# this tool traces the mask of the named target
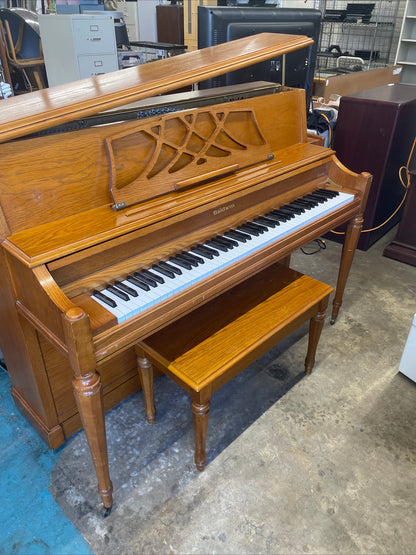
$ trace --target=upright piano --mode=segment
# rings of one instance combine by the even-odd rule
[[[358,239],[371,176],[350,172],[337,159],[334,152],[307,139],[304,90],[285,89],[273,94],[194,107],[123,120],[123,107],[253,63],[260,62],[312,43],[304,36],[261,34],[191,53],[5,100],[0,115],[0,345],[11,377],[13,397],[18,408],[54,450],[83,425],[98,477],[98,490],[107,509],[112,506],[112,487],[108,469],[104,412],[139,388],[134,344],[279,260],[289,262],[291,252],[343,223],[348,223],[331,319],[335,322]]]

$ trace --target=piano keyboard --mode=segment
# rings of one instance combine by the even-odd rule
[[[320,189],[275,210],[258,217],[192,248],[188,251],[176,254],[166,261],[161,261],[146,270],[141,269],[120,281],[116,281],[100,291],[94,290],[91,297],[115,316],[120,323],[150,308],[185,289],[263,248],[347,204],[353,200],[355,195]]]

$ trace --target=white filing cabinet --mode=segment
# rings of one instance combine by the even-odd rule
[[[108,15],[72,14],[62,14],[60,15],[39,15],[39,24],[46,70],[49,86],[53,86],[93,76],[118,70],[118,57],[115,36],[114,19]]]
[[[138,5],[139,31],[140,41],[158,42],[157,33],[157,29],[156,6],[162,2],[162,0],[139,0]]]
[[[128,36],[130,41],[136,41],[136,42],[140,40],[139,28],[138,9],[138,2],[134,1],[123,1],[117,3],[117,11],[122,12],[124,20],[126,25],[127,31]]]

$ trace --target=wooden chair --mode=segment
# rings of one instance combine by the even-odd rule
[[[45,72],[45,67],[40,42],[40,50],[41,56],[37,58],[26,58],[22,57],[20,52],[22,47],[24,30],[24,21],[19,26],[19,30],[16,42],[14,42],[9,23],[6,19],[0,22],[0,29],[1,39],[4,43],[9,66],[22,73],[28,86],[29,91],[36,89],[43,89],[47,86],[44,78]]]
[[[332,287],[279,264],[275,264],[138,344],[136,350],[138,357],[138,369],[144,393],[146,418],[152,424],[155,419],[155,408],[153,398],[153,365],[165,373],[191,394],[195,439],[195,462],[198,470],[203,470],[206,463],[206,438],[211,395],[241,371],[301,325],[310,320],[308,348],[305,363],[305,372],[310,373],[314,365],[316,349],[323,325],[327,306]]]

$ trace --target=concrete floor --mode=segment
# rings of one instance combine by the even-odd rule
[[[416,486],[416,385],[397,371],[416,307],[416,268],[382,257],[383,247],[395,237],[394,229],[367,252],[357,251],[340,315],[334,327],[325,322],[313,375],[303,375],[303,362],[306,351],[307,327],[302,327],[213,396],[207,442],[208,466],[201,474],[193,466],[193,433],[188,397],[179,387],[163,376],[154,384],[158,419],[152,427],[145,422],[141,392],[107,414],[110,466],[114,487],[115,506],[109,517],[102,519],[94,474],[83,432],[67,442],[51,475],[50,491],[97,554],[280,553],[306,553],[327,554],[366,553],[412,554],[416,552],[415,502]],[[292,267],[335,285],[340,249],[339,245],[328,240],[326,249],[310,257],[298,252],[293,256]]]

